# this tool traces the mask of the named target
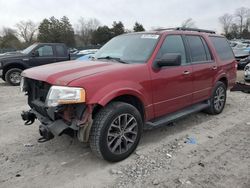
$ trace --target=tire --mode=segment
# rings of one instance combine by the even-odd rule
[[[213,115],[220,114],[223,110],[226,102],[227,92],[226,94],[227,89],[225,84],[223,82],[219,81],[218,81],[215,86],[213,90],[212,95],[210,99],[210,104],[209,108],[204,111],[207,113]]]
[[[92,150],[98,157],[111,162],[117,162],[122,160],[128,157],[136,148],[139,142],[142,133],[143,123],[142,118],[138,110],[133,106],[129,104],[121,102],[112,102],[98,112],[95,117],[91,128],[90,135],[90,146]]]
[[[10,84],[11,85],[16,86],[20,85],[21,77],[21,72],[24,70],[17,68],[12,68],[10,69],[6,72],[5,77],[6,82]]]

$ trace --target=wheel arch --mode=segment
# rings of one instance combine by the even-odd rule
[[[4,66],[3,69],[2,78],[5,79],[5,76],[6,72],[12,68],[18,68],[23,70],[27,68],[22,64],[17,62],[15,63],[11,63]]]
[[[93,117],[94,117],[97,112],[101,109],[103,108],[110,103],[116,101],[127,103],[135,107],[140,113],[143,120],[144,121],[146,117],[145,116],[146,113],[145,112],[144,101],[143,103],[142,99],[135,95],[131,94],[121,94],[121,95],[110,97],[109,97],[104,100],[99,101],[94,107],[93,112],[92,111]]]

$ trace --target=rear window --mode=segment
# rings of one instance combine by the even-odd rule
[[[234,55],[230,46],[226,39],[227,38],[221,37],[210,37],[211,40],[214,46],[217,53],[221,60],[229,60],[234,59]]]

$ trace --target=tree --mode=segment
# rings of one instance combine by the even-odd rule
[[[61,25],[60,30],[60,41],[64,42],[66,44],[71,47],[73,47],[75,45],[74,30],[69,20],[66,16],[64,16],[61,18],[60,27]]]
[[[186,28],[196,28],[195,23],[192,18],[187,18],[189,19],[184,20],[181,25],[181,27]]]
[[[2,35],[0,43],[0,48],[4,48],[19,49],[22,47],[21,43],[17,37],[16,35],[16,31],[10,28],[3,28],[2,33]]]
[[[59,42],[64,43],[69,46],[71,47],[74,46],[75,42],[74,35],[74,30],[69,20],[65,15],[64,17],[63,17],[59,20],[54,17],[52,17],[49,19],[44,19],[41,23],[38,28],[38,41],[41,42]]]
[[[81,17],[78,21],[77,27],[77,31],[76,32],[80,41],[78,41],[80,46],[85,45],[90,45],[92,40],[92,33],[100,26],[100,22],[96,19],[93,18],[89,19],[85,19]]]
[[[226,36],[229,34],[230,28],[231,27],[233,18],[232,15],[228,14],[224,14],[223,16],[219,17],[219,21],[221,24],[223,28],[224,32]]]
[[[38,28],[39,33],[38,34],[38,41],[43,42],[49,42],[51,41],[49,31],[50,33],[50,26],[51,24],[49,20],[48,19],[44,19],[40,24]]]
[[[23,39],[26,44],[29,45],[35,41],[35,32],[37,31],[37,27],[35,23],[30,20],[26,21],[21,21],[18,23],[16,25],[18,32],[17,30],[18,36],[19,36]]]
[[[93,31],[91,41],[92,44],[101,45],[105,44],[108,41],[112,38],[114,34],[113,33],[111,29],[107,26],[101,26],[96,29],[98,30]]]
[[[113,33],[114,36],[120,35],[124,33],[125,31],[123,23],[120,21],[118,22],[114,21],[112,27],[112,29],[111,29]]]
[[[144,28],[143,25],[137,22],[135,22],[135,24],[133,28],[134,32],[146,31],[145,30]]]
[[[240,37],[239,30],[239,29],[237,25],[238,24],[233,23],[230,28],[230,31],[229,36],[227,36],[229,39],[238,38]]]
[[[245,22],[244,24],[245,19],[247,22],[247,17],[249,14],[250,13],[250,9],[243,7],[236,9],[235,14],[235,15],[239,20],[239,29],[241,35],[242,33],[243,29]]]

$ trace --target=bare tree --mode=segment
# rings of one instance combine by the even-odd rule
[[[230,28],[232,24],[233,16],[229,14],[224,14],[223,16],[219,17],[219,21],[221,24],[223,28],[225,35],[228,35]]]
[[[85,45],[89,45],[91,42],[91,38],[93,31],[94,31],[100,26],[100,22],[96,19],[95,18],[85,19],[82,16],[78,21],[76,32],[78,35],[84,46]]]
[[[244,21],[247,20],[247,16],[249,15],[250,9],[243,7],[236,9],[235,14],[235,15],[239,20],[239,27],[240,33],[242,33],[244,25],[245,24]]]
[[[187,18],[189,19],[184,20],[181,25],[181,27],[186,28],[196,28],[195,23],[192,18]]]
[[[35,38],[35,34],[37,30],[37,25],[33,22],[30,20],[26,21],[21,21],[17,24],[16,25],[18,31],[17,32],[19,36],[23,39],[26,44],[31,44],[33,42]]]

